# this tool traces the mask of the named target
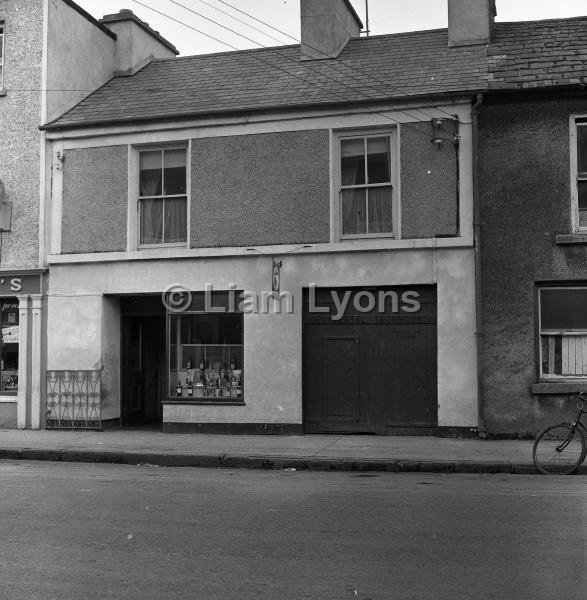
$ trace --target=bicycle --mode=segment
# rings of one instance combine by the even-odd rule
[[[541,473],[546,474],[568,475],[577,472],[587,455],[587,443],[583,431],[587,432],[587,428],[580,420],[585,411],[585,392],[581,392],[574,397],[578,399],[576,416],[572,423],[563,423],[549,427],[542,431],[536,439],[533,448],[533,458],[535,466]]]

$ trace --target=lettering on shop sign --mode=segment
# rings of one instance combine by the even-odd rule
[[[22,278],[12,278],[9,280],[3,279],[5,278],[0,278],[0,289],[4,289],[5,285],[9,285],[9,291],[17,293],[21,291],[23,286],[22,283]]]
[[[7,274],[5,275],[0,275],[0,295],[36,294],[40,294],[42,289],[40,274]]]
[[[431,316],[397,316],[375,315],[356,315],[344,316],[337,320],[333,320],[330,316],[311,315],[306,316],[306,324],[311,325],[335,324],[346,325],[360,325],[364,324],[387,325],[425,325],[434,324],[436,320]]]

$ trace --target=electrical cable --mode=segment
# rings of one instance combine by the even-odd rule
[[[298,43],[302,43],[301,40],[282,30],[242,10],[223,0],[215,0],[218,2],[248,17],[261,24]],[[357,68],[342,59],[338,59],[349,68],[357,72],[362,75],[367,77],[405,96],[410,96],[406,92],[395,86]],[[197,0],[200,2],[226,15],[226,12],[214,6],[205,0]],[[454,119],[454,115],[438,106],[434,106],[434,108]],[[304,43],[310,48],[326,57],[327,55],[319,49],[305,42]],[[250,27],[245,21],[240,20],[240,22]],[[432,119],[432,116],[420,110]]]
[[[141,2],[140,0],[130,0],[133,2],[179,24],[243,54],[251,57],[265,64],[290,76],[300,80],[332,95],[337,97],[347,103],[353,101],[333,91],[323,87],[281,67],[263,59],[256,55],[259,49],[247,50],[242,50],[231,44],[212,35],[202,31],[193,26]],[[413,130],[422,135],[428,136],[426,133],[414,127],[396,120],[378,111],[365,107],[370,112],[378,115],[392,122]],[[453,143],[453,140],[446,138],[440,138],[445,141]],[[419,120],[420,123],[427,123],[428,121]],[[298,62],[294,61],[296,66],[300,66]],[[412,119],[414,115],[409,115]]]
[[[381,98],[377,98],[367,94],[363,90],[350,86],[327,74],[318,69],[314,68],[307,63],[301,63],[297,60],[283,54],[273,47],[269,47],[211,18],[182,4],[176,0],[167,0],[171,3],[182,8],[187,11],[228,31],[275,54],[280,57],[294,63],[298,67],[302,67],[336,83],[350,90],[363,96],[367,99],[380,102]],[[436,117],[427,113],[423,110],[419,109],[417,111],[432,119]],[[413,115],[401,109],[396,109],[396,111],[413,118]],[[339,74],[349,77],[348,73],[344,73],[338,69]],[[210,5],[203,0],[198,0],[205,4]],[[329,67],[337,63],[328,63]],[[454,115],[451,115],[451,119],[454,119]],[[239,20],[242,24],[242,20]]]

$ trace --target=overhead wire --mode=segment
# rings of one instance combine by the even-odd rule
[[[242,50],[228,42],[201,30],[170,15],[152,7],[138,0],[130,0],[133,2],[162,16],[194,31],[232,49],[238,51],[290,76],[303,81],[306,85],[311,85],[336,97],[347,103],[355,101],[345,97],[334,91],[319,85],[262,58],[257,55],[259,49],[247,50]],[[366,110],[374,114],[381,116],[397,125],[401,125],[429,138],[428,134],[415,127],[403,122],[396,120],[381,112],[365,106]],[[241,34],[206,17],[204,18],[256,44],[261,45],[257,42]],[[403,112],[416,122],[423,123],[427,123],[428,121],[415,119],[413,115],[404,111],[397,112]],[[283,58],[286,58],[293,61],[297,67],[303,66],[297,61],[285,56],[279,55]],[[449,138],[442,137],[438,138],[452,143],[455,141]],[[356,89],[342,84],[342,85],[356,92]],[[338,84],[341,84],[337,79],[330,78]],[[381,101],[381,99],[369,98],[372,100]],[[412,112],[421,112],[418,108]],[[169,0],[178,5],[174,0]],[[269,46],[268,50],[272,50]]]
[[[256,44],[262,48],[272,52],[278,56],[292,62],[298,67],[302,67],[336,83],[348,89],[365,97],[366,99],[374,101],[381,101],[381,98],[374,97],[365,93],[363,90],[350,86],[320,70],[311,66],[306,62],[303,63],[280,52],[276,48],[268,46],[214,20],[209,17],[182,4],[176,0],[167,0],[171,3],[184,9],[189,12],[226,30],[252,43]],[[413,112],[419,112],[432,119],[437,118],[421,109],[417,109]],[[401,109],[396,109],[396,111],[406,115],[413,119],[413,114]],[[342,76],[349,77],[348,73],[337,70]],[[204,0],[198,0],[204,4],[212,6]],[[242,20],[236,19],[240,22],[246,25]],[[337,63],[329,63],[329,67]],[[455,115],[450,115],[453,120]]]
[[[280,29],[229,3],[224,0],[215,0],[218,2],[230,8],[239,13],[244,15],[257,22],[298,43],[302,43],[300,39]],[[358,68],[346,61],[339,59],[338,60],[354,71],[375,81],[380,84],[405,96],[409,96],[409,94],[400,88],[380,79],[377,77]],[[200,2],[226,15],[226,11],[223,11],[205,0],[197,0]],[[450,117],[454,119],[455,115],[450,113],[439,106],[435,105],[434,108]],[[308,43],[304,42],[308,47],[326,57],[328,56],[324,52]],[[247,26],[252,27],[251,25],[242,20],[236,19]],[[423,111],[419,111],[430,117],[435,118]]]

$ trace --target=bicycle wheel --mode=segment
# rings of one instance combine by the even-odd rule
[[[536,468],[543,474],[551,474],[566,475],[576,472],[585,458],[587,447],[583,434],[578,427],[573,428],[570,424],[563,423],[546,429],[538,435],[533,447],[533,457]]]

